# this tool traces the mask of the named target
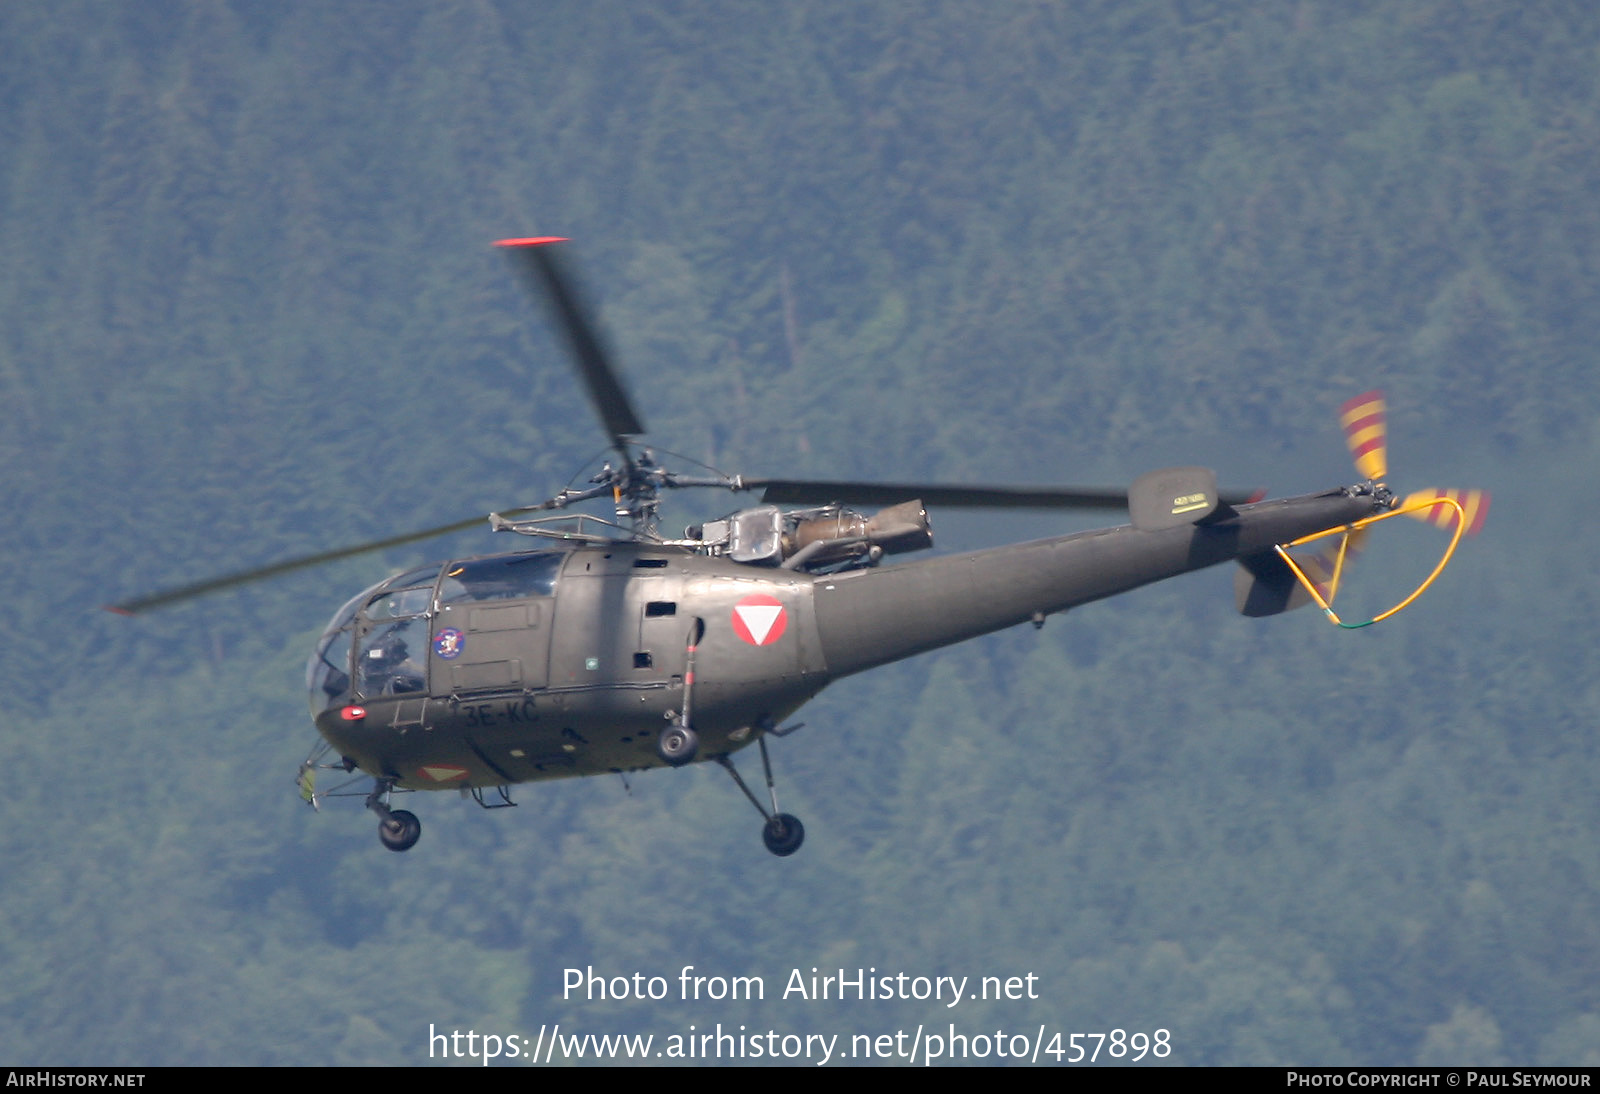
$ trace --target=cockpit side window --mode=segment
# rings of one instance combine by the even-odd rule
[[[426,691],[427,618],[431,608],[435,582],[442,567],[435,565],[399,575],[380,586],[378,592],[370,597],[361,613],[364,621],[357,631],[355,671],[357,691],[365,700],[387,695],[404,695]]]
[[[556,578],[566,556],[565,552],[539,552],[458,562],[446,566],[439,593],[440,605],[466,600],[478,601],[552,595]]]
[[[340,706],[358,697],[366,701],[383,695],[402,695],[426,691],[427,616],[431,610],[433,591],[443,565],[436,563],[394,576],[362,592],[342,606],[326,628],[307,666],[307,683],[313,715]]]
[[[402,695],[424,691],[426,687],[427,624],[425,620],[414,617],[380,625],[374,624],[359,638],[357,658],[357,691],[366,699],[389,695]]]

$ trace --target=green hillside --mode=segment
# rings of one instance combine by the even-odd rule
[[[0,5],[0,548],[13,649],[0,668],[0,1058],[19,1064],[429,1063],[431,1029],[532,1038],[559,1023],[564,1034],[824,1034],[1169,1032],[1172,1064],[1600,1064],[1600,853],[1595,482],[1600,471],[1600,17],[1580,3],[1416,2],[576,3],[173,3]],[[355,591],[408,564],[505,547],[484,531],[359,559],[130,620],[98,606],[170,585],[550,497],[605,445],[559,341],[489,241],[546,232],[566,236],[655,444],[744,475],[1115,484],[1169,463],[1213,465],[1226,485],[1289,494],[1354,481],[1333,412],[1351,394],[1387,389],[1397,485],[1483,485],[1496,495],[1489,523],[1427,598],[1391,623],[1351,635],[1304,613],[1253,621],[1234,614],[1230,572],[1206,572],[842,682],[803,711],[807,728],[773,748],[784,806],[806,820],[807,846],[788,861],[764,853],[756,815],[715,767],[519,788],[519,809],[488,812],[448,794],[408,800],[427,830],[410,854],[385,853],[357,799],[313,813],[294,794],[295,767],[313,745],[301,668],[322,623]],[[820,975],[1036,977],[1036,999],[784,999],[793,971]],[[940,549],[966,549],[1090,524],[933,513]],[[1409,527],[1362,561],[1374,604],[1401,587],[1438,540]],[[562,998],[567,968],[667,982],[661,1001]],[[679,972],[763,979],[763,1000],[681,999]],[[717,498],[673,499],[672,528],[730,508]]]

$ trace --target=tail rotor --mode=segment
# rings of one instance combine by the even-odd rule
[[[1340,409],[1340,420],[1346,442],[1359,472],[1364,478],[1380,483],[1387,477],[1387,425],[1386,404],[1382,392],[1375,390],[1348,400]]]
[[[1480,489],[1426,488],[1397,499],[1385,482],[1388,470],[1386,403],[1382,391],[1373,390],[1349,400],[1340,408],[1340,421],[1345,440],[1358,472],[1367,480],[1367,486],[1381,498],[1391,499],[1389,510],[1345,527],[1329,529],[1276,548],[1304,589],[1334,623],[1345,628],[1363,627],[1387,618],[1404,609],[1426,590],[1445,568],[1462,536],[1474,535],[1482,528],[1489,508],[1489,492]],[[1451,540],[1433,571],[1411,595],[1392,608],[1363,623],[1344,623],[1331,608],[1349,564],[1364,547],[1371,525],[1398,514],[1409,516],[1451,533]],[[1287,550],[1320,542],[1313,553],[1290,556]]]
[[[1346,442],[1359,473],[1376,484],[1382,486],[1387,475],[1387,418],[1385,397],[1381,391],[1373,390],[1347,401],[1340,409],[1340,420]],[[1400,511],[1449,532],[1454,532],[1458,518],[1466,520],[1465,535],[1474,535],[1481,529],[1489,509],[1489,493],[1481,489],[1427,488],[1408,495],[1395,507]]]

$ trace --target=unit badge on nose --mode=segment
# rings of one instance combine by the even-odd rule
[[[454,628],[446,628],[439,631],[434,640],[434,648],[436,653],[441,659],[452,660],[459,656],[463,649],[464,645],[462,632]]]

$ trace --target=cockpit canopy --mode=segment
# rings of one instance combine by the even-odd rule
[[[440,606],[461,601],[480,601],[552,595],[566,552],[544,551],[431,564],[384,580],[347,601],[328,624],[307,665],[307,684],[313,717],[326,710],[355,701],[426,692],[430,620]]]

